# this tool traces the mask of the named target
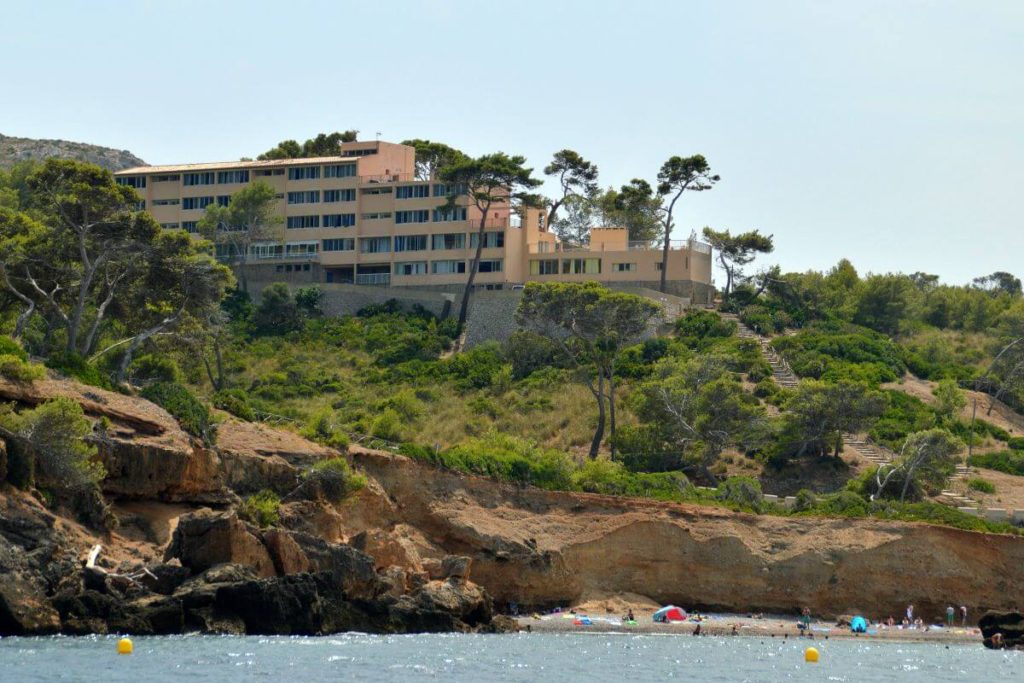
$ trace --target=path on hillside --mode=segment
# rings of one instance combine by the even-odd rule
[[[780,386],[786,388],[795,388],[799,383],[799,379],[783,356],[771,346],[771,338],[759,334],[742,322],[737,314],[720,314],[723,318],[737,323],[738,329],[737,335],[741,338],[756,340],[763,356],[771,367],[774,380]],[[861,457],[876,466],[892,465],[898,457],[895,453],[881,444],[872,443],[860,435],[843,433],[844,448],[850,448]],[[958,463],[947,487],[936,497],[936,501],[953,507],[976,507],[980,504],[975,500],[954,490],[954,483],[966,481],[972,473],[970,467],[963,463]]]

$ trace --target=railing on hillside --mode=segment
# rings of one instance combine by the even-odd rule
[[[372,274],[355,274],[355,284],[360,285],[389,285],[391,280],[391,275],[388,273],[376,273]]]

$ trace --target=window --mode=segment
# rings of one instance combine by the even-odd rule
[[[181,228],[190,233],[196,233],[198,230],[196,221],[183,221],[181,224]]]
[[[284,174],[284,169],[276,168],[278,169],[263,169],[255,171],[255,175],[260,176],[276,176]]]
[[[430,196],[429,193],[430,189],[429,185],[411,185],[407,186],[399,186],[395,188],[395,198],[398,199],[425,198]]]
[[[448,183],[439,183],[433,185],[433,196],[438,197],[447,197],[453,194],[466,194],[466,188],[464,184]]]
[[[439,208],[433,210],[433,221],[437,222],[467,221],[467,209],[464,207],[456,207],[451,210],[446,211]]]
[[[395,212],[395,224],[416,223],[424,223],[429,222],[429,210],[414,210],[412,211],[401,211]]]
[[[562,264],[562,274],[601,274],[601,259],[597,258],[592,258],[586,259],[579,258],[575,259],[563,259]]]
[[[656,267],[656,270],[660,272],[661,271],[663,270],[663,262],[659,261],[655,263]]]
[[[613,263],[613,272],[636,272],[638,268],[636,263]]]
[[[360,238],[360,253],[382,253],[391,251],[391,237],[376,237],[374,238]]]
[[[136,202],[135,205],[135,210],[138,211],[144,211],[146,207],[146,203],[145,200],[141,200],[143,201]]]
[[[355,242],[354,238],[335,238],[331,239],[324,239],[322,242],[322,249],[324,252],[343,251],[353,251],[355,248]]]
[[[294,204],[319,203],[320,199],[320,193],[317,189],[312,191],[287,192],[287,204]]]
[[[558,274],[558,259],[546,259],[544,260],[530,260],[530,275],[547,275]]]
[[[485,248],[497,248],[504,247],[504,232],[498,231],[493,232],[485,232],[483,246]],[[478,240],[478,233],[471,233],[470,238],[470,248],[476,248]]]
[[[324,167],[324,176],[328,178],[355,177],[356,173],[356,164],[352,163],[347,164],[329,165]]]
[[[180,228],[179,223],[161,223],[161,228],[166,229],[176,229]]]
[[[361,191],[365,195],[373,195],[392,194],[392,187],[375,187],[373,188],[366,188]]]
[[[395,236],[394,241],[394,252],[413,251],[427,250],[427,235],[408,235],[406,236]]]
[[[350,227],[355,225],[355,216],[354,212],[349,214],[329,214],[323,216],[323,227]]]
[[[420,275],[427,274],[427,261],[416,261],[414,262],[396,262],[394,265],[394,274],[402,276],[413,275]]]
[[[232,171],[222,171],[217,173],[217,183],[220,184],[241,183],[245,183],[249,182],[249,170],[234,170]]]
[[[123,185],[139,189],[146,187],[146,176],[122,176],[114,178],[118,185]]]
[[[490,260],[481,260],[479,263],[479,273],[502,272],[502,259],[492,259]]]
[[[444,233],[442,234],[436,234],[432,236],[432,249],[436,250],[457,249],[465,249],[465,233]]]
[[[461,260],[443,260],[441,261],[433,261],[431,264],[432,274],[457,274],[466,273],[466,262]]]
[[[231,199],[230,195],[221,195],[216,197],[216,202],[218,206],[227,207],[229,204]]]
[[[287,218],[287,229],[316,228],[320,226],[320,217],[317,215],[307,215],[303,216],[291,216]]]
[[[319,243],[317,242],[294,242],[285,244],[285,256],[300,256],[314,254],[318,253]]]
[[[381,212],[379,213],[365,213],[361,214],[361,220],[375,220],[390,219],[393,215],[389,212]]]
[[[182,210],[191,210],[204,209],[215,201],[214,196],[208,196],[206,197],[186,197],[182,199]]]
[[[185,173],[183,177],[183,184],[187,186],[210,185],[214,184],[214,180],[215,174],[212,172],[203,172],[199,173]]]
[[[176,199],[165,199],[153,200],[152,204],[155,206],[176,205],[179,205],[180,201]]]
[[[178,182],[180,179],[180,175],[176,174],[169,175],[157,175],[152,178],[153,182]]]
[[[324,190],[323,195],[323,200],[325,203],[329,203],[345,201],[355,201],[356,194],[354,189],[336,189],[332,190]]]
[[[288,169],[288,180],[303,180],[316,179],[320,177],[320,166],[305,166],[303,167],[293,167]]]

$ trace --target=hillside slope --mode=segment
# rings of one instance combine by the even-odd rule
[[[50,139],[35,139],[7,136],[0,133],[0,168],[8,168],[18,161],[33,160],[39,161],[52,157],[78,160],[92,163],[113,171],[146,165],[145,161],[126,150],[119,150],[85,143]]]

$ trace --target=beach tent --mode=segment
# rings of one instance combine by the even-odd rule
[[[867,623],[865,619],[861,616],[855,616],[851,621],[851,631],[855,633],[867,633]]]
[[[684,610],[673,605],[668,605],[663,607],[654,613],[653,618],[653,622],[663,623],[680,622],[685,620],[687,616]]]
[[[583,625],[588,626],[592,625],[591,619],[586,615],[581,615],[574,620],[574,625],[583,626]]]

